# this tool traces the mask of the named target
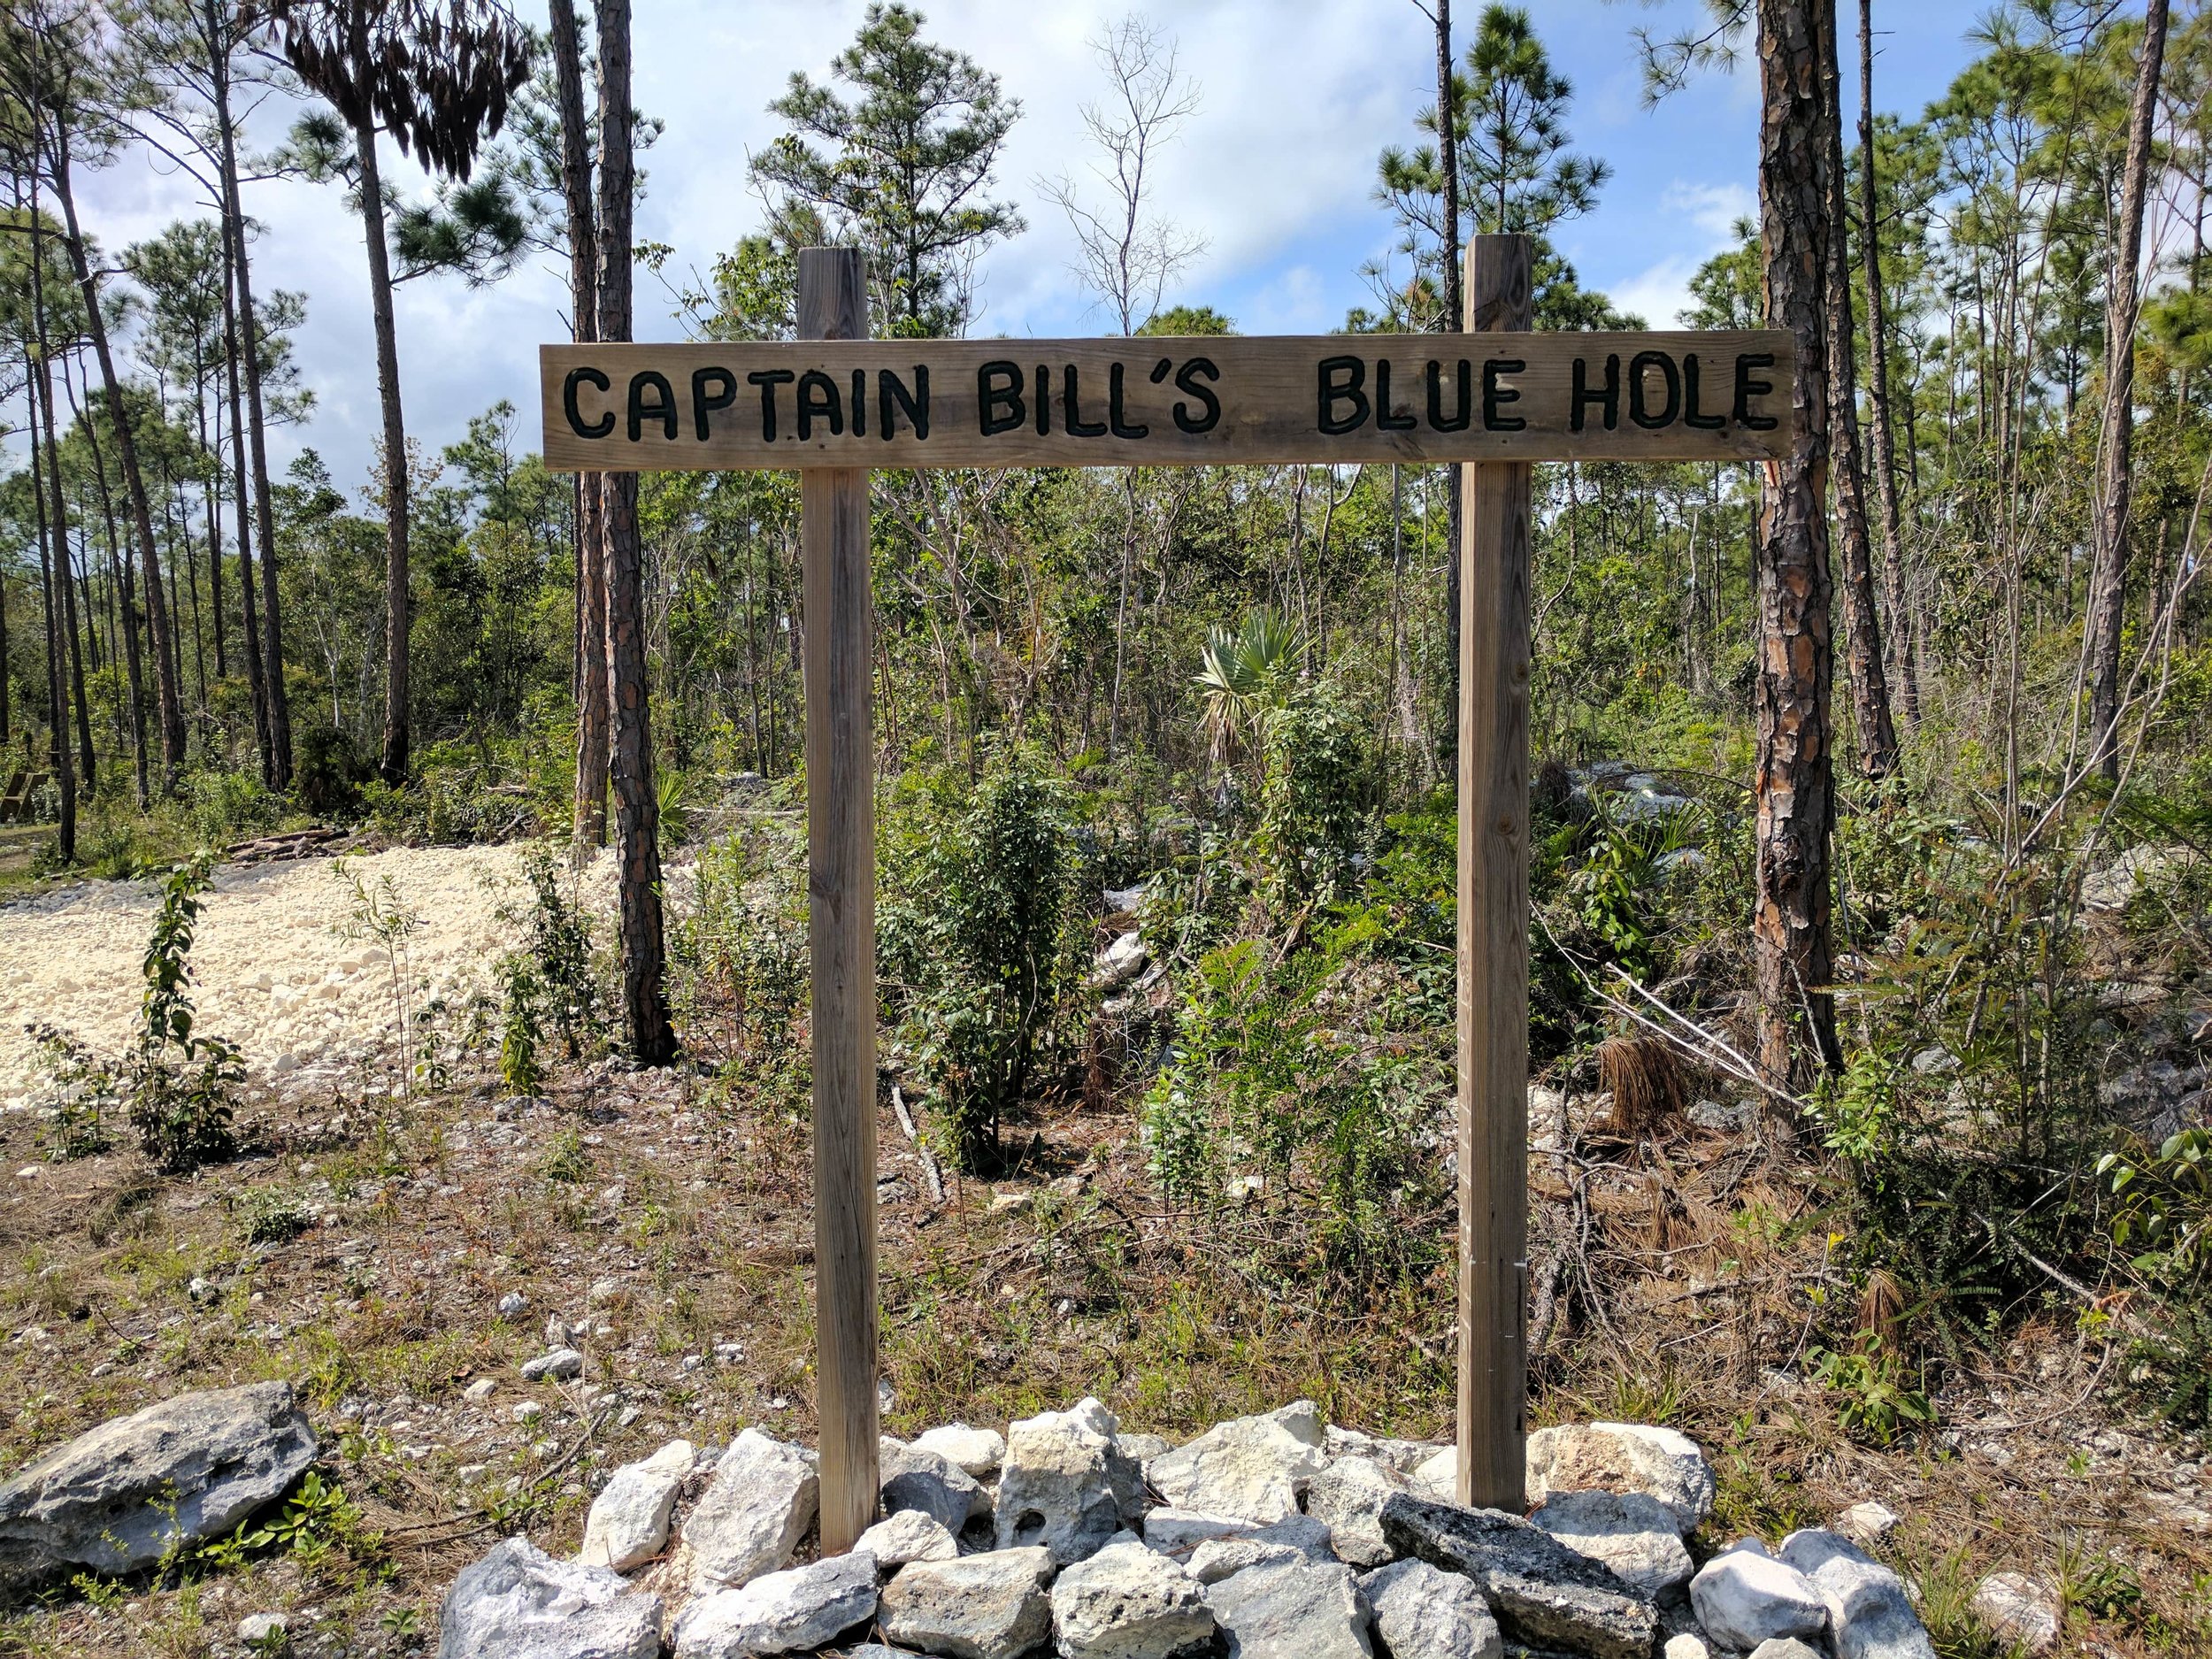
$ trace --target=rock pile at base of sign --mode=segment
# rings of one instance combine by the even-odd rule
[[[1674,1431],[1620,1423],[1560,1426],[1530,1437],[1527,1517],[1452,1503],[1449,1448],[1327,1426],[1310,1402],[1216,1425],[1181,1447],[1121,1431],[1103,1404],[1089,1400],[991,1431],[956,1424],[880,1448],[882,1518],[845,1555],[818,1558],[813,1544],[819,1494],[815,1453],[750,1429],[709,1460],[681,1440],[611,1476],[594,1504],[579,1562],[554,1563],[520,1539],[505,1540],[457,1578],[442,1609],[441,1659],[734,1658],[832,1652],[858,1659],[1718,1659],[1758,1654],[1827,1659],[1934,1659],[1903,1581],[1841,1532],[1800,1531],[1771,1550],[1754,1538],[1693,1554],[1693,1535],[1713,1512],[1713,1471],[1696,1445]]]

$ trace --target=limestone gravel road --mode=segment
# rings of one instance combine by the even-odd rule
[[[317,1087],[355,1075],[358,1063],[387,1051],[394,1025],[389,971],[380,946],[342,938],[354,900],[328,858],[224,868],[216,873],[191,960],[200,1029],[239,1045],[253,1079]],[[27,1025],[40,1021],[72,1033],[104,1055],[120,1051],[132,1039],[142,993],[140,965],[157,900],[155,881],[79,882],[0,907],[0,1110],[20,1110],[38,1102],[50,1079]],[[419,1000],[439,997],[457,1010],[477,989],[490,990],[495,960],[520,941],[521,926],[498,914],[527,909],[521,846],[394,849],[346,859],[347,868],[373,885],[388,876],[403,907],[421,920],[406,946],[406,965]],[[609,850],[584,872],[579,894],[603,940],[611,938],[615,867]]]

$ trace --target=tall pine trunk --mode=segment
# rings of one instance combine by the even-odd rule
[[[1829,396],[1835,465],[1833,477],[1837,521],[1842,541],[1847,663],[1862,772],[1870,781],[1884,780],[1897,772],[1899,755],[1876,602],[1867,496],[1856,410],[1855,338],[1850,288],[1847,183],[1840,99],[1840,66],[1834,0],[1823,0],[1825,122],[1828,141],[1829,242],[1826,264]]]
[[[256,606],[252,537],[248,517],[248,488],[242,430],[241,380],[242,334],[236,280],[240,273],[229,238],[225,245],[225,392],[229,418],[242,612],[250,696],[263,779],[268,787],[280,789],[286,781],[279,776],[270,677],[261,647],[261,631]],[[266,547],[262,562],[266,568]]]
[[[99,284],[88,261],[73,198],[65,134],[58,134],[53,149],[52,173],[67,232],[65,243],[88,315],[88,328],[101,372],[136,539],[155,671],[158,723],[162,737],[165,794],[174,789],[185,764],[186,740],[175,638],[162,580],[160,556],[153,534],[150,508],[137,451],[131,411],[115,365],[101,305]]]
[[[609,780],[611,710],[606,644],[606,588],[601,483],[596,474],[579,473],[576,480],[575,558],[577,588],[575,688],[578,729],[572,838],[579,852],[604,845]],[[550,0],[550,34],[561,127],[563,186],[570,249],[572,334],[580,342],[597,338],[597,244],[578,19],[572,0]]]
[[[2108,780],[2117,782],[2121,649],[2132,475],[2134,339],[2139,315],[2139,265],[2153,127],[2169,17],[2169,0],[2149,0],[2131,108],[2116,244],[2107,288],[2105,396],[2099,449],[2100,476],[2094,525],[2094,562],[2089,592],[2085,645],[2090,657],[2092,757]]]
[[[1456,139],[1458,122],[1454,71],[1449,0],[1435,0],[1438,152],[1443,201],[1443,329],[1463,328],[1461,211]],[[1445,468],[1447,557],[1445,606],[1448,682],[1442,711],[1448,755],[1456,755],[1460,668],[1461,558],[1463,503],[1463,468],[1453,465]]]
[[[121,596],[123,654],[127,667],[129,700],[129,734],[133,746],[136,800],[142,810],[150,800],[150,762],[138,616],[127,565],[120,552],[111,492],[108,485],[106,465],[95,423],[87,409],[81,416],[102,512],[110,565],[110,588]],[[93,781],[89,766],[85,767],[84,779],[88,791]]]
[[[1899,484],[1888,375],[1888,332],[1881,275],[1878,194],[1876,173],[1871,12],[1872,0],[1859,0],[1858,12],[1861,81],[1858,130],[1862,151],[1863,265],[1865,287],[1870,379],[1868,393],[1874,449],[1876,497],[1879,506],[1882,537],[1882,583],[1889,618],[1886,640],[1892,683],[1907,734],[1918,725],[1920,710],[1918,671],[1914,644],[1919,631],[1910,610],[1904,565]]]
[[[373,120],[365,119],[355,126],[354,136],[358,159],[358,193],[368,258],[382,428],[388,547],[385,602],[387,618],[386,699],[380,771],[384,782],[396,787],[405,782],[410,770],[410,626],[409,481],[385,216]],[[357,28],[356,59],[365,62],[369,50],[365,29]]]
[[[219,143],[229,262],[235,282],[236,310],[242,324],[239,354],[243,373],[246,425],[257,527],[260,542],[261,597],[260,639],[256,642],[249,622],[248,650],[257,649],[266,700],[268,732],[265,765],[272,786],[280,788],[290,786],[293,766],[288,696],[283,676],[282,638],[273,500],[266,455],[265,403],[260,360],[260,336],[255,312],[244,219],[240,196],[234,128],[228,100],[230,37],[226,31],[227,12],[220,0],[204,0]],[[254,604],[248,595],[242,609],[250,618]]]
[[[656,793],[649,713],[641,548],[636,517],[638,475],[625,471],[602,478],[605,555],[607,650],[612,699],[611,768],[617,821],[625,1020],[632,1057],[641,1064],[664,1064],[677,1050],[664,991],[664,947]],[[628,341],[632,331],[632,221],[634,193],[629,0],[595,0],[599,68],[598,334],[605,342]]]
[[[1757,0],[1757,40],[1762,95],[1759,179],[1765,324],[1793,332],[1797,352],[1790,398],[1801,429],[1791,455],[1763,463],[1756,562],[1755,987],[1758,1003],[1757,1065],[1770,1087],[1790,1088],[1809,1076],[1808,1055],[1832,1067],[1839,1061],[1832,1002],[1830,856],[1834,810],[1831,707],[1833,672],[1826,501],[1829,446],[1825,335],[1829,149],[1822,59],[1829,0]]]
[[[32,326],[35,339],[26,338],[27,376],[41,389],[45,415],[46,474],[42,480],[37,465],[40,434],[33,431],[33,491],[40,547],[48,651],[48,685],[51,736],[50,755],[59,800],[58,849],[64,866],[76,862],[77,778],[67,735],[70,705],[65,665],[64,612],[57,590],[66,593],[69,578],[65,511],[52,417],[53,397],[42,274],[44,256],[39,227],[38,196],[35,188],[31,204],[32,245],[31,251]]]

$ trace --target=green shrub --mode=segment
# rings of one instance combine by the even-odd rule
[[[809,996],[808,918],[803,840],[795,827],[772,818],[703,848],[695,864],[695,904],[674,928],[672,941],[672,1003],[687,1027],[686,1045],[717,1048],[725,1060],[746,1057],[758,1073],[786,1075],[803,1068],[807,1058],[799,1034]]]
[[[167,1170],[188,1171],[230,1156],[235,1146],[233,1121],[236,1094],[245,1078],[238,1050],[221,1040],[197,1033],[189,988],[189,960],[204,895],[209,885],[209,861],[204,855],[174,870],[166,881],[142,970],[146,984],[138,1046],[132,1061],[129,1117],[146,1152]]]
[[[1267,716],[1263,724],[1261,811],[1253,841],[1264,871],[1263,887],[1271,906],[1280,918],[1334,897],[1345,889],[1365,841],[1371,772],[1362,727],[1334,687],[1324,684],[1303,688]]]
[[[313,1205],[303,1196],[280,1187],[268,1187],[250,1189],[240,1197],[235,1207],[240,1231],[248,1244],[282,1244],[313,1227],[318,1217]]]
[[[336,726],[312,724],[301,733],[296,742],[294,787],[303,808],[319,816],[349,816],[361,809],[362,786],[372,778],[373,770],[349,733]]]

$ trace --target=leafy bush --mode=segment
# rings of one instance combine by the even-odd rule
[[[209,860],[204,856],[174,870],[164,885],[162,899],[142,969],[146,984],[138,1046],[131,1063],[129,1117],[146,1152],[168,1170],[188,1171],[229,1156],[235,1145],[233,1121],[236,1094],[245,1078],[238,1050],[222,1040],[196,1033],[189,989],[189,960],[204,895],[209,885]]]
[[[250,1190],[237,1201],[236,1210],[241,1233],[249,1244],[283,1243],[311,1229],[318,1219],[312,1204],[303,1195],[278,1187],[265,1187]]]
[[[336,726],[312,724],[302,732],[296,742],[294,786],[303,807],[320,816],[349,815],[360,810],[363,786],[373,775],[371,766],[349,733]]]
[[[744,1056],[761,1072],[785,1073],[806,1060],[798,1035],[809,994],[808,920],[803,841],[794,828],[772,818],[703,849],[695,868],[695,906],[675,927],[672,941],[672,1003],[687,1027],[687,1046],[712,1045],[728,1060]]]
[[[1364,738],[1358,722],[1335,688],[1325,684],[1304,688],[1268,716],[1263,726],[1261,811],[1253,842],[1263,865],[1265,894],[1272,909],[1281,917],[1337,896],[1346,887],[1363,845],[1371,777]]]
[[[942,1130],[947,1154],[972,1172],[992,1168],[998,1157],[1001,1125],[1027,1098],[1041,1045],[1076,982],[1079,941],[1063,935],[1076,910],[1069,904],[1071,836],[1059,787],[1016,750],[996,754],[970,801],[904,850],[898,897],[884,908],[882,951],[906,1008],[903,1031]]]
[[[106,1115],[127,1109],[128,1087],[114,1066],[99,1059],[88,1046],[72,1035],[42,1021],[24,1027],[37,1047],[54,1087],[55,1099],[44,1133],[44,1156],[54,1163],[99,1156],[110,1150],[113,1141],[106,1128]]]
[[[2164,1329],[2146,1356],[2167,1375],[2168,1384],[2162,1408],[2165,1415],[2197,1423],[2212,1417],[2212,1131],[2201,1127],[2181,1130],[2154,1149],[2140,1147],[2104,1156],[2096,1167],[2113,1197],[2112,1237],[2121,1249],[2133,1251],[2130,1266],[2160,1296]]]

